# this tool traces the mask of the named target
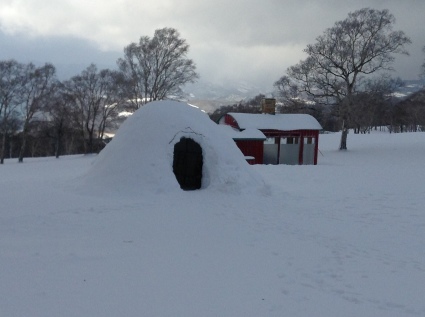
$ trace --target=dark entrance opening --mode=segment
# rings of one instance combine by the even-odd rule
[[[174,149],[173,167],[173,171],[180,186],[184,190],[195,190],[201,188],[202,180],[202,173],[203,159],[202,150],[201,146],[192,139],[183,137],[179,142],[175,144]]]

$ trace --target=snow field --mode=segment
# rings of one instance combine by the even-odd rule
[[[425,254],[425,193],[423,159],[425,155],[425,133],[388,134],[373,133],[369,135],[348,135],[348,152],[337,151],[339,134],[320,135],[319,146],[321,153],[318,166],[249,166],[250,172],[232,161],[246,181],[234,183],[228,190],[218,179],[212,181],[212,186],[193,192],[176,191],[169,175],[162,176],[171,181],[155,183],[156,189],[142,182],[139,191],[134,190],[135,178],[129,175],[130,183],[122,183],[126,175],[119,175],[119,188],[111,191],[112,181],[101,187],[101,172],[93,183],[82,181],[100,164],[98,156],[29,159],[22,165],[8,159],[0,169],[0,316],[236,316],[366,316],[424,316]],[[246,180],[251,179],[259,181],[255,186]],[[267,190],[258,186],[263,180]],[[127,173],[135,173],[133,164]]]

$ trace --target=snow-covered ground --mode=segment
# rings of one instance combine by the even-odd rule
[[[127,191],[123,183],[119,192],[87,186],[76,189],[79,179],[90,170],[97,156],[75,156],[55,158],[25,159],[24,165],[9,159],[0,169],[0,316],[38,317],[53,316],[69,317],[164,316],[229,316],[376,317],[425,316],[425,133],[409,133],[403,134],[374,133],[367,135],[349,135],[347,152],[337,152],[339,134],[320,135],[319,165],[315,166],[250,166],[251,170],[260,175],[268,187],[268,191],[223,191],[208,188],[191,192],[161,191],[137,194],[133,187]]]

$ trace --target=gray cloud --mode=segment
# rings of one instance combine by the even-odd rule
[[[405,31],[414,41],[409,49],[411,56],[397,58],[395,66],[398,75],[407,78],[415,78],[424,59],[421,49],[425,44],[425,33],[421,29],[425,2],[421,0],[359,0],[355,1],[341,0],[304,1],[296,0],[223,0],[207,1],[181,0],[177,2],[166,0],[137,1],[125,0],[107,2],[96,0],[88,1],[58,0],[53,2],[45,0],[11,2],[7,0],[0,0],[0,59],[10,58],[48,61],[57,64],[87,65],[91,62],[115,68],[115,60],[122,55],[122,48],[131,42],[136,42],[141,35],[152,36],[155,29],[167,26],[176,28],[191,46],[190,55],[196,63],[202,79],[215,81],[232,80],[244,80],[267,88],[284,73],[286,69],[304,57],[302,50],[308,43],[313,43],[316,37],[337,21],[345,18],[349,12],[363,7],[386,8],[395,15],[397,22],[394,28]]]
[[[57,68],[60,79],[66,79],[80,72],[94,62],[100,68],[115,68],[116,60],[121,56],[121,52],[99,50],[96,44],[80,38],[76,38],[68,36],[58,37],[44,37],[28,38],[24,36],[12,36],[4,34],[0,32],[0,40],[1,46],[0,59],[14,59],[26,63],[31,62],[40,65],[48,62],[54,64]]]

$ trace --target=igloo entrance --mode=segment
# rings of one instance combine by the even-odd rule
[[[196,142],[190,138],[182,137],[179,142],[174,145],[173,171],[180,186],[184,190],[193,190],[200,189],[202,184],[202,174],[203,158],[201,146]]]

